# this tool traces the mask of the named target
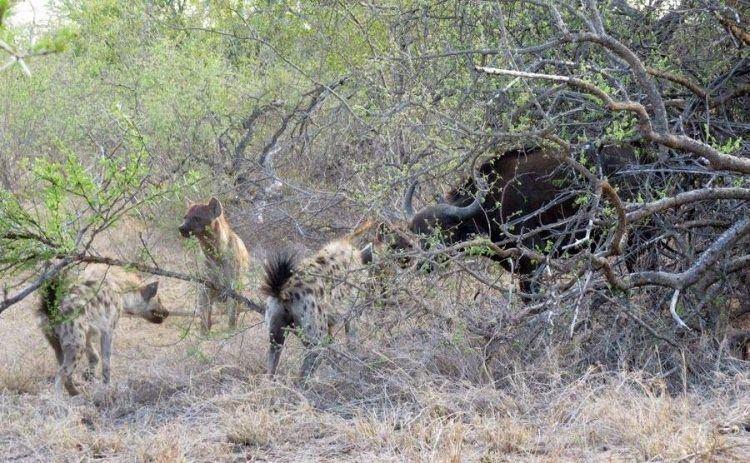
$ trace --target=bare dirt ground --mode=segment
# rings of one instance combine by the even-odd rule
[[[34,297],[0,316],[0,460],[11,461],[317,461],[750,461],[750,378],[747,374],[717,379],[716,385],[677,396],[668,394],[658,380],[647,379],[635,373],[602,373],[593,368],[581,378],[569,379],[552,355],[545,370],[518,365],[499,388],[464,372],[474,369],[477,355],[428,336],[408,324],[370,337],[367,333],[385,317],[399,314],[365,313],[359,342],[344,360],[329,361],[320,368],[307,391],[294,386],[303,351],[294,337],[287,344],[276,381],[263,376],[267,336],[258,314],[245,314],[239,334],[222,332],[227,320],[221,316],[213,339],[198,339],[187,318],[171,318],[163,325],[151,325],[141,320],[123,318],[115,336],[112,385],[104,386],[99,379],[87,385],[82,397],[58,399],[53,393],[54,357],[37,327]],[[186,283],[162,280],[162,297],[167,308],[192,310],[195,288]],[[173,265],[188,265],[177,243],[169,243]],[[114,254],[127,254],[116,239],[106,244]]]

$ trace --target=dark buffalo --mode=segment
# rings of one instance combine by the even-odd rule
[[[415,213],[412,209],[413,183],[405,197],[404,206],[408,219],[408,230],[420,236],[420,246],[424,249],[431,240],[427,239],[439,228],[442,242],[448,245],[465,241],[476,235],[488,236],[491,241],[506,249],[520,245],[528,249],[545,251],[551,241],[553,255],[567,245],[582,237],[586,224],[577,214],[579,207],[576,200],[584,192],[583,188],[576,189],[573,184],[586,185],[575,179],[571,169],[551,152],[541,148],[528,148],[506,152],[492,158],[482,164],[475,175],[462,186],[454,190],[442,202],[425,207]],[[594,166],[621,188],[632,182],[617,182],[617,173],[637,163],[634,149],[630,146],[609,145],[587,150],[589,166]],[[513,262],[506,258],[494,256],[507,270],[519,273],[521,292],[528,294],[532,293],[531,276],[540,264],[523,255]],[[391,247],[404,249],[409,246],[407,240],[394,236]],[[478,188],[476,178],[483,179],[487,184]],[[621,191],[627,198],[629,191]]]

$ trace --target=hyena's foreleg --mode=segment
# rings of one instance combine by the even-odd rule
[[[353,347],[358,336],[356,324],[350,317],[346,317],[344,323],[344,328],[346,336],[347,342],[348,347]]]
[[[57,360],[58,366],[61,366],[63,362],[63,353],[61,345],[59,340],[57,336],[53,333],[49,333],[45,331],[45,336],[54,351],[56,360]]]
[[[327,316],[328,334],[333,338],[337,326],[341,325],[343,320],[343,326],[347,341],[347,345],[350,347],[354,345],[357,335],[356,322],[352,319],[354,314],[350,313],[345,315],[330,313]]]
[[[71,344],[68,344],[63,347],[63,361],[59,368],[55,378],[55,389],[58,396],[63,396],[63,385],[70,395],[73,396],[80,394],[80,391],[74,382],[72,377],[75,367],[83,349],[83,345],[75,343]]]
[[[111,375],[111,358],[112,346],[113,334],[110,330],[110,332],[101,333],[101,343],[102,365],[102,373],[103,381],[106,385],[110,383]]]
[[[88,361],[88,368],[84,372],[84,379],[87,381],[91,381],[96,375],[96,369],[99,363],[100,358],[93,344],[98,340],[98,333],[90,331],[87,335],[86,340],[86,348],[85,348]]]
[[[213,298],[209,288],[204,287],[199,290],[198,310],[201,322],[201,326],[200,328],[201,334],[205,335],[209,333],[211,329],[212,323],[211,317],[212,313]]]
[[[307,347],[307,352],[305,355],[300,371],[300,376],[303,381],[306,381],[314,372],[318,365],[318,360],[320,352],[319,349],[320,349],[319,345],[311,345]]]
[[[228,325],[230,329],[235,329],[237,324],[238,314],[239,310],[238,309],[238,302],[232,298],[227,299],[227,309],[229,321],[228,320]]]

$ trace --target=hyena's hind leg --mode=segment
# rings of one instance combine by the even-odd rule
[[[86,338],[86,353],[88,361],[88,368],[84,372],[84,378],[87,382],[93,380],[96,375],[96,369],[100,360],[99,354],[98,354],[94,345],[99,339],[99,332],[89,331]]]
[[[270,376],[274,376],[276,372],[287,333],[287,328],[292,326],[292,321],[288,312],[276,302],[267,303],[266,321],[269,331],[269,348],[267,358],[267,372]]]

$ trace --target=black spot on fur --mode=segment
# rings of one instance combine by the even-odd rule
[[[260,289],[261,294],[268,296],[279,297],[284,287],[296,270],[297,258],[294,252],[286,250],[282,250],[277,252],[268,258],[267,262],[264,266],[265,277]]]
[[[326,263],[327,262],[325,257],[323,256],[318,256],[315,261],[317,263],[321,265],[325,265]]]

